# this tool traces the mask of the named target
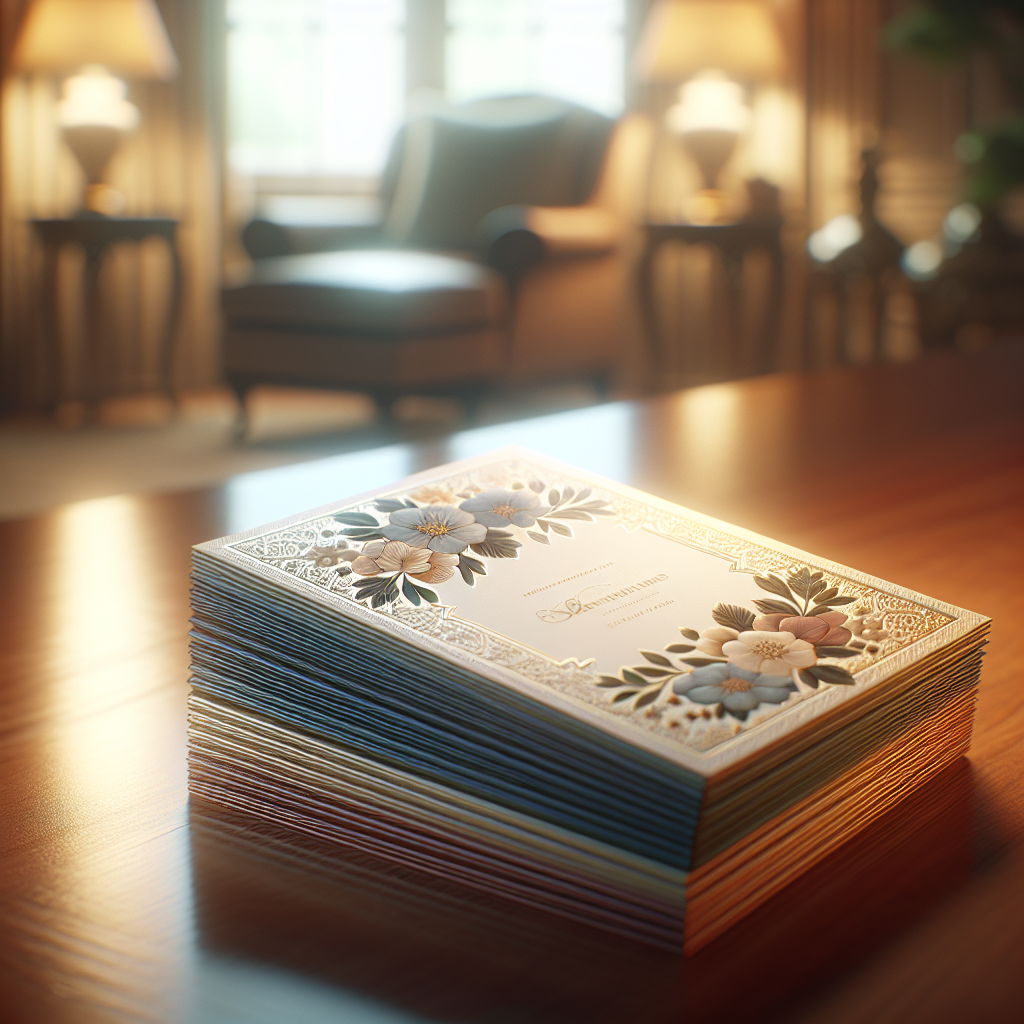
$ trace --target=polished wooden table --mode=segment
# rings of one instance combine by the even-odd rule
[[[1021,1019],[1022,677],[1022,380],[1019,347],[936,357],[914,365],[840,369],[701,388],[645,402],[615,404],[239,477],[215,488],[183,494],[115,497],[70,505],[27,521],[0,524],[2,603],[0,622],[0,1019],[13,1022],[170,1021],[292,1022],[434,1020],[623,1021],[998,1022]],[[551,922],[488,910],[453,921],[413,899],[399,912],[350,877],[281,861],[249,848],[244,831],[228,843],[190,824],[185,765],[189,545],[512,440],[995,618],[971,754],[689,961]]]

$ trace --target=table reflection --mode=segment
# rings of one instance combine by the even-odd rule
[[[236,1009],[248,1005],[246,965],[274,965],[259,981],[269,1005],[292,1004],[291,1021],[320,1021],[318,1006],[353,1007],[353,1020],[653,1021],[762,1019],[801,992],[810,993],[848,974],[870,950],[901,931],[968,876],[973,865],[970,832],[974,786],[970,764],[961,759],[692,959],[682,958],[420,874],[295,831],[279,820],[267,821],[193,797],[191,815],[193,863],[199,940],[206,962],[216,966],[219,998]]]

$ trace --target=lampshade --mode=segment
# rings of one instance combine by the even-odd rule
[[[646,21],[636,54],[636,64],[639,75],[647,81],[677,83],[704,69],[716,69],[739,81],[751,81],[774,78],[784,69],[784,54],[773,16],[761,3],[729,0],[657,0]]]
[[[13,54],[13,67],[22,71],[49,74],[67,74],[78,70],[85,65],[100,65],[115,75],[133,79],[169,79],[176,73],[178,65],[154,0],[34,0],[25,17]]]

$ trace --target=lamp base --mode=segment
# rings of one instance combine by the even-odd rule
[[[126,199],[123,193],[103,182],[95,182],[86,186],[83,199],[83,212],[99,216],[114,216],[122,213],[126,205]]]
[[[101,215],[113,215],[123,211],[125,202],[122,194],[100,180],[111,158],[127,133],[124,129],[105,125],[75,125],[62,127],[62,137],[80,164],[86,179],[83,201],[83,211]]]
[[[684,203],[684,217],[688,222],[699,225],[724,223],[732,219],[727,216],[725,197],[722,190],[714,188],[705,188],[687,197]]]

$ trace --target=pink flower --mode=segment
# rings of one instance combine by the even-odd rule
[[[404,542],[377,540],[364,545],[362,554],[352,562],[352,571],[362,576],[404,573],[424,582],[439,583],[451,578],[454,573],[454,566],[458,564],[458,555],[431,551],[426,548],[414,548]]]
[[[769,632],[790,632],[797,638],[818,647],[823,646],[844,646],[852,637],[851,631],[842,625],[848,620],[843,612],[828,612],[817,616],[789,616],[777,613],[759,616],[754,622],[754,629]]]

